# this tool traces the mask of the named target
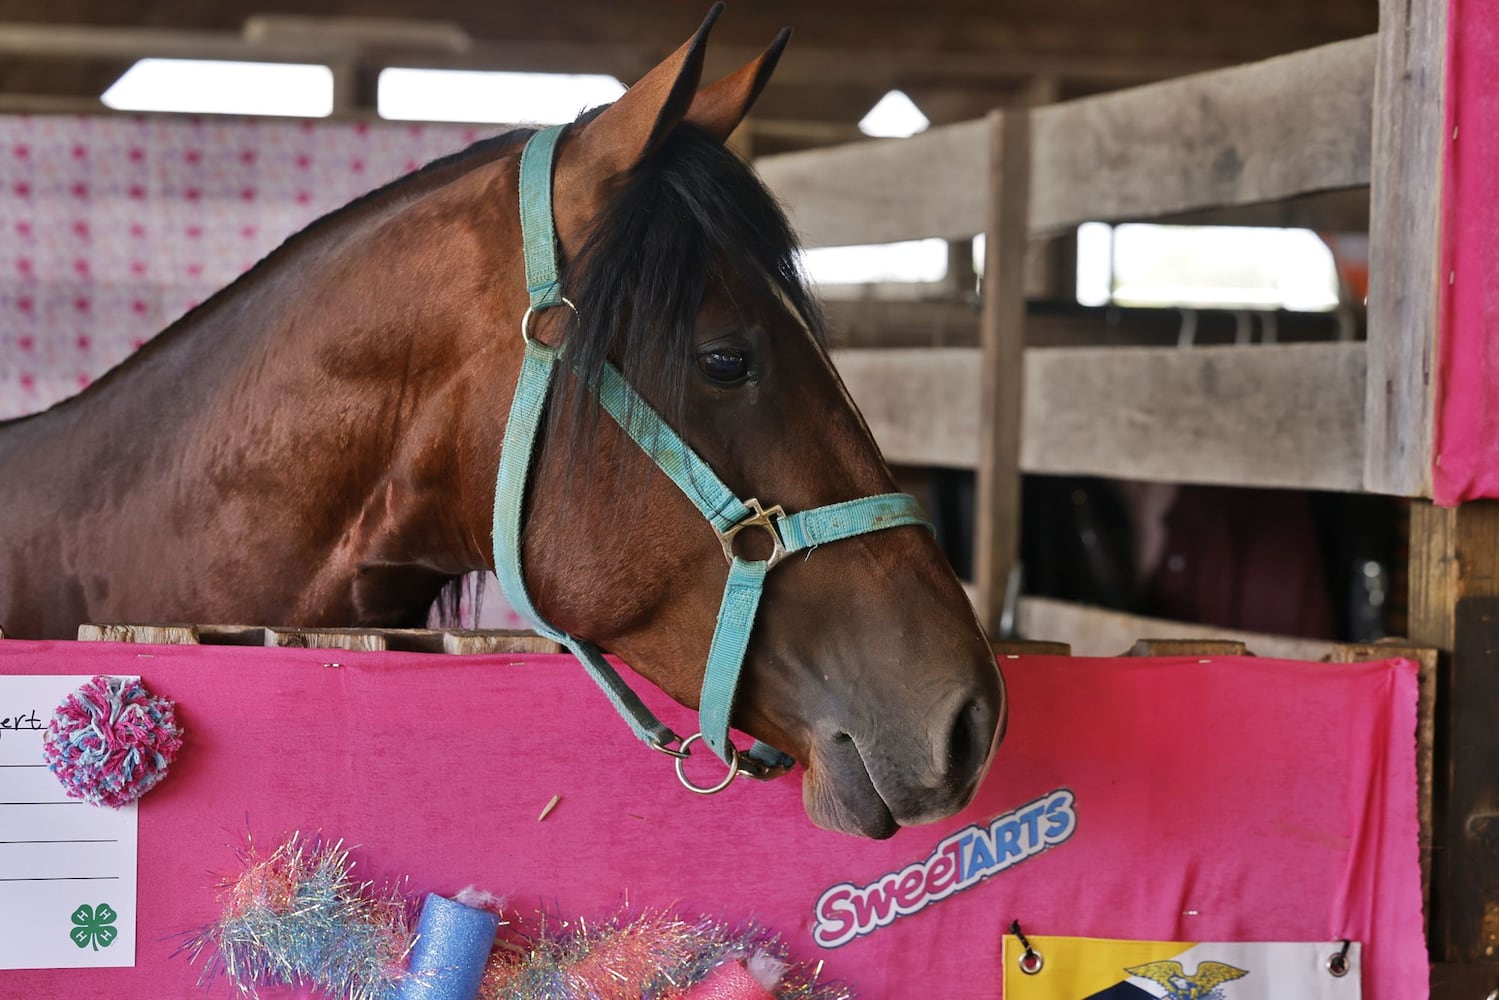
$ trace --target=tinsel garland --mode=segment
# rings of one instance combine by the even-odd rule
[[[342,843],[295,835],[264,856],[248,843],[238,854],[244,871],[222,879],[218,887],[223,910],[220,918],[185,945],[191,960],[205,959],[199,985],[206,985],[221,974],[244,996],[256,997],[260,989],[276,986],[309,986],[340,1000],[384,1000],[406,974],[406,958],[412,946],[415,917],[411,904],[393,888],[377,889],[372,882],[356,882],[351,875],[353,865]]]
[[[649,911],[632,916],[622,913],[600,924],[580,920],[562,921],[540,914],[529,922],[511,922],[507,939],[492,954],[479,994],[480,1000],[697,1000],[697,989],[728,963],[742,963],[763,991],[754,995],[781,1000],[852,1000],[854,993],[843,983],[819,980],[818,970],[792,965],[788,948],[777,935],[755,924],[737,928],[726,922],[708,919],[686,920],[663,911]],[[720,995],[747,996],[740,991]]]
[[[247,844],[239,853],[242,871],[219,882],[222,916],[183,946],[192,961],[204,960],[200,986],[222,974],[242,996],[256,997],[262,989],[283,986],[311,987],[336,1000],[392,1000],[409,995],[449,998],[442,969],[407,969],[416,925],[415,907],[399,891],[353,880],[349,852],[339,843],[295,835],[266,855]],[[853,994],[844,984],[821,979],[820,970],[791,964],[788,946],[768,929],[707,919],[687,920],[663,911],[621,912],[604,921],[564,920],[544,914],[518,919],[495,897],[477,893],[459,900],[504,918],[502,937],[490,952],[478,990],[478,1000],[852,1000]]]

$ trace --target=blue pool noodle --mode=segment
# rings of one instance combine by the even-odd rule
[[[435,894],[428,894],[425,898],[417,929],[418,936],[410,955],[409,974],[398,987],[394,1000],[476,1000],[498,925],[498,917],[490,912],[473,908]]]

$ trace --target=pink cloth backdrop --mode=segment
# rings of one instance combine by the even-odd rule
[[[1433,488],[1435,500],[1446,505],[1479,498],[1499,498],[1499,248],[1493,235],[1499,230],[1499,88],[1499,20],[1488,5],[1467,0],[1450,0],[1448,13],[1447,114],[1442,228],[1442,276],[1450,278],[1442,308]]]
[[[1194,941],[1361,940],[1369,1000],[1418,1000],[1427,994],[1417,859],[1414,760],[1416,669],[1405,660],[1342,666],[1264,660],[1005,658],[1012,707],[1009,735],[975,804],[960,817],[873,843],[815,829],[803,815],[797,777],[766,784],[740,783],[718,798],[694,797],[679,788],[666,759],[638,744],[568,657],[466,657],[230,648],[154,647],[0,641],[0,673],[140,674],[149,687],[176,700],[188,740],[171,776],[140,804],[139,960],[137,969],[0,973],[0,995],[192,998],[196,969],[171,953],[181,937],[214,917],[213,873],[227,871],[247,820],[262,845],[292,830],[319,831],[361,846],[365,877],[408,874],[411,890],[451,893],[472,884],[508,897],[515,910],[599,919],[626,902],[733,919],[756,919],[784,933],[800,959],[826,961],[825,974],[851,981],[866,999],[999,997],[1002,933],[1017,918],[1028,933]],[[1028,857],[944,899],[915,899],[913,911],[833,948],[818,945],[819,900],[824,940],[847,930],[851,891],[926,862],[928,885],[937,880],[949,837],[1040,801],[1050,811],[1009,825]],[[690,732],[691,717],[653,696],[670,724]],[[555,794],[562,798],[543,823],[536,816]],[[231,995],[221,981],[209,995]]]

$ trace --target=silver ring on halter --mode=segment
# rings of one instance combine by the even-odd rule
[[[530,343],[532,339],[529,334],[529,323],[534,314],[557,305],[564,305],[571,309],[575,317],[579,316],[577,308],[573,302],[567,298],[559,296],[559,301],[543,307],[539,310],[533,305],[528,307],[524,314],[520,325],[523,342]]]
[[[685,775],[684,762],[690,755],[689,748],[691,744],[704,738],[703,734],[699,732],[683,740],[680,746],[681,755],[675,760],[675,769],[680,782],[688,790],[701,795],[710,795],[718,793],[729,787],[739,772],[740,758],[737,749],[729,744],[730,756],[729,769],[724,779],[717,785],[709,787],[695,785]]]

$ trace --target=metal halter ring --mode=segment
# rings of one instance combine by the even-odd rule
[[[727,561],[732,564],[735,557],[733,546],[734,539],[744,528],[757,527],[762,528],[771,536],[773,548],[770,556],[766,559],[767,569],[773,568],[788,555],[780,535],[774,524],[774,519],[786,517],[783,507],[777,505],[764,509],[757,499],[752,498],[744,501],[744,505],[752,511],[751,515],[718,534]]]
[[[684,763],[690,755],[689,747],[696,741],[702,740],[705,736],[700,732],[688,737],[682,741],[678,752],[671,754],[676,757],[675,770],[681,784],[690,791],[702,795],[716,794],[726,789],[740,772],[740,758],[737,749],[729,744],[730,757],[728,773],[719,784],[709,787],[695,785],[685,776]]]
[[[578,315],[577,306],[568,298],[559,296],[559,301],[538,308],[534,305],[528,307],[522,318],[520,326],[524,343],[530,343],[532,339],[529,334],[529,323],[535,313],[560,305],[564,305],[571,309],[576,319]]]

